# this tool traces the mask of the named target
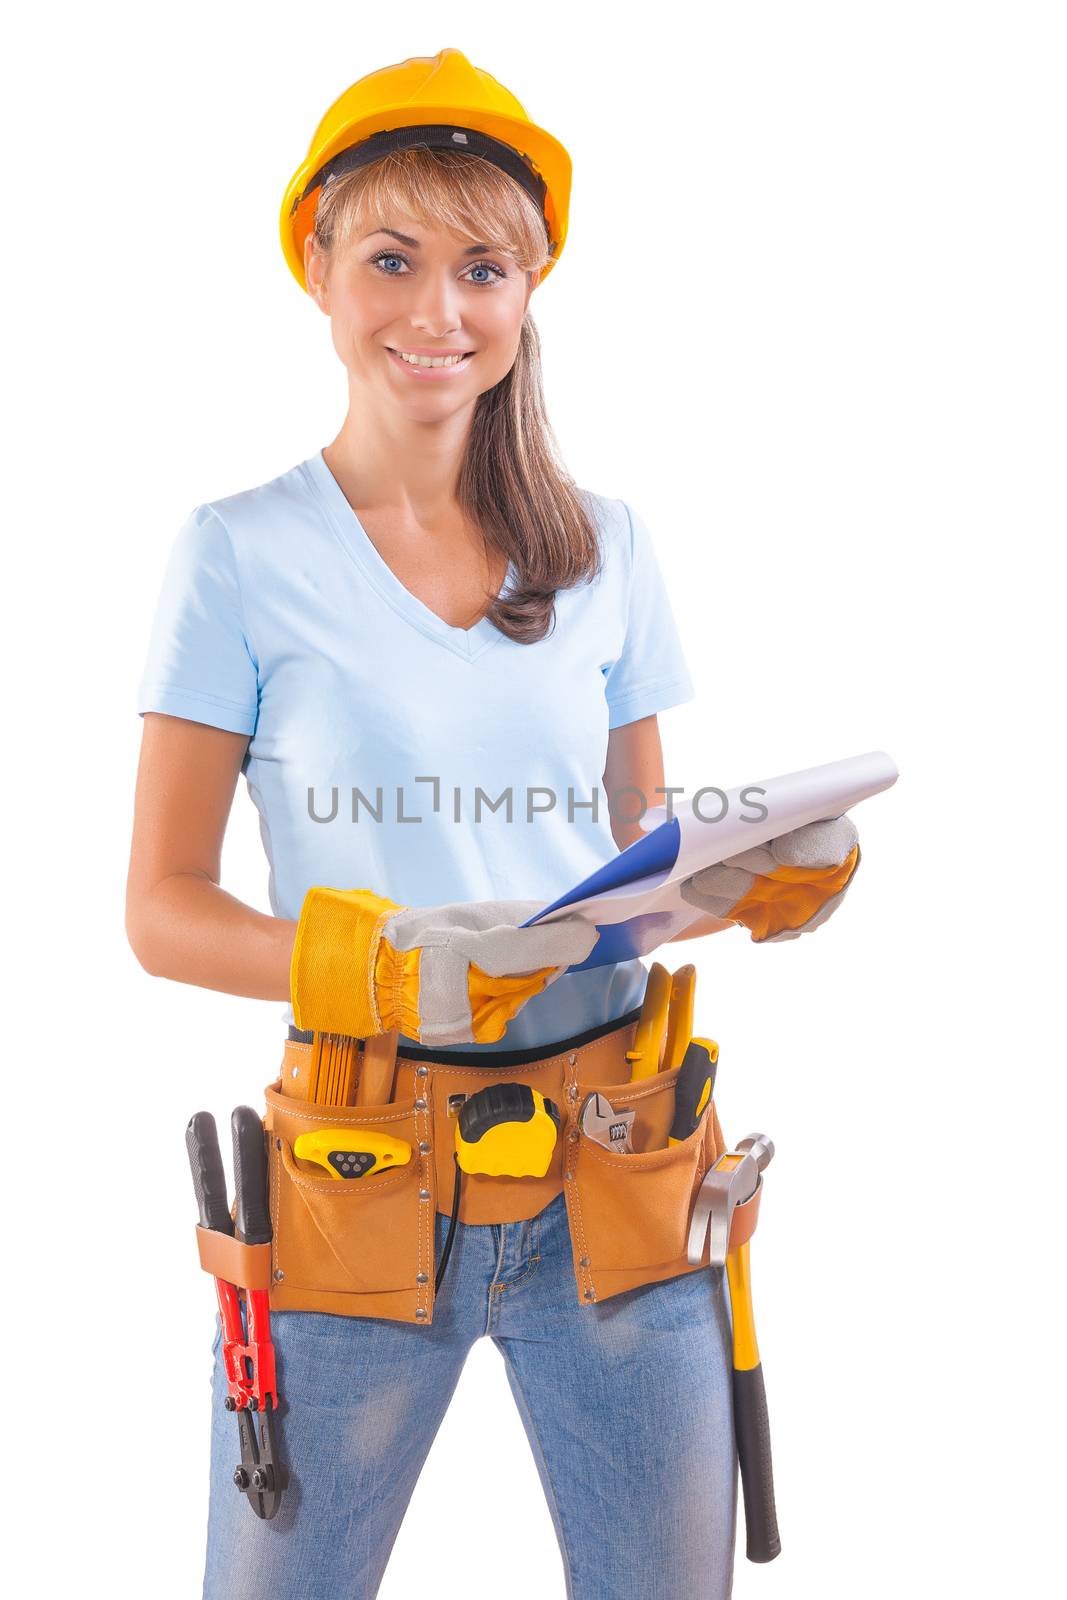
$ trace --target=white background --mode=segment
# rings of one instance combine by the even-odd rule
[[[728,1139],[762,1128],[778,1143],[753,1256],[784,1552],[770,1568],[737,1561],[737,1597],[1050,1594],[1061,1518],[1062,1332],[1050,1321],[1062,1263],[1060,614],[1065,370],[1064,57],[1061,9],[1031,4],[711,4],[681,26],[671,8],[521,7],[190,4],[177,8],[64,5],[21,11],[7,37],[4,364],[14,389],[5,438],[8,933],[4,1444],[28,1566],[16,1592],[59,1596],[100,1580],[111,1597],[198,1595],[206,1504],[212,1285],[197,1269],[183,1131],[192,1110],[256,1102],[280,1060],[281,1009],[147,977],[123,938],[123,892],[139,731],[133,700],[164,560],[192,506],[270,479],[334,437],[346,394],[325,321],[294,286],[276,242],[279,199],[329,101],[373,67],[454,44],[511,88],[575,158],[571,233],[560,265],[535,297],[551,418],[577,482],[634,504],[652,528],[699,696],[661,719],[669,783],[740,782],[881,746],[898,760],[900,784],[858,810],[864,864],[841,915],[814,937],[760,950],[733,933],[659,952],[699,964],[698,1027],[722,1042],[719,1101]],[[395,1549],[381,1596],[398,1600],[424,1590],[432,1550],[436,1585],[526,1597],[564,1594],[552,1527],[495,1349],[475,1348]],[[254,814],[242,783],[226,844],[224,886],[266,910],[266,873]]]

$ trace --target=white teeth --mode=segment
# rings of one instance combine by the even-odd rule
[[[403,351],[395,352],[405,361],[411,364],[428,367],[452,366],[457,365],[465,359],[465,355],[432,357],[411,355]]]

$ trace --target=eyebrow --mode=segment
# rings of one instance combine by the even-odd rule
[[[420,248],[419,241],[392,229],[382,228],[361,236],[365,239],[372,237],[378,233],[384,233],[396,239],[400,242],[414,249]],[[485,243],[477,243],[464,250],[463,255],[472,255],[489,251],[492,247]]]

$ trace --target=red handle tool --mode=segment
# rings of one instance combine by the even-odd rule
[[[239,1286],[216,1275],[215,1282],[222,1332],[222,1359],[227,1381],[226,1409],[236,1413],[242,1458],[233,1479],[258,1516],[266,1520],[275,1516],[289,1477],[279,1458],[273,1420],[279,1405],[274,1347],[271,1339],[268,1290],[244,1288],[244,1315]],[[267,1202],[266,1159],[261,1119],[251,1107],[238,1107],[232,1115],[237,1227],[228,1210],[225,1181],[215,1122],[210,1113],[198,1112],[189,1122],[186,1137],[201,1227],[232,1236],[247,1244],[268,1244],[272,1236]]]

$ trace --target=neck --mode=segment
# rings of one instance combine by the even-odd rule
[[[323,450],[324,459],[353,505],[366,510],[387,509],[428,525],[454,514],[459,473],[473,415],[473,405],[439,421],[423,422],[403,415],[398,407],[383,406],[365,387],[350,385],[349,408],[343,426],[333,442]]]

